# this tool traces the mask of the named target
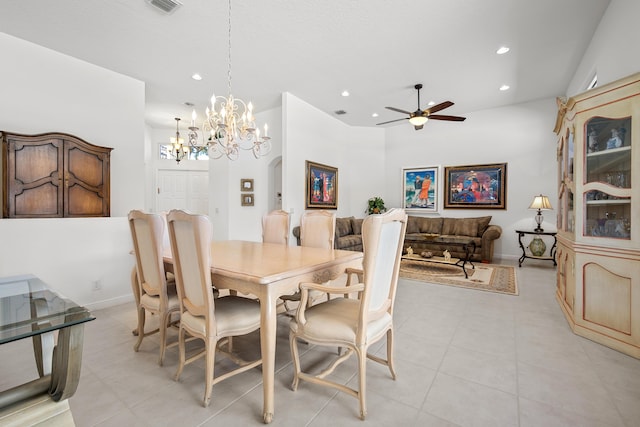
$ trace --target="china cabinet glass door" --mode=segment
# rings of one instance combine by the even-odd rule
[[[594,117],[585,122],[585,150],[584,191],[585,214],[583,235],[587,236],[626,239],[630,239],[631,223],[631,121],[631,117],[617,118]]]

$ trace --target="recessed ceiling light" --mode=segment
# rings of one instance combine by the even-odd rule
[[[509,52],[510,48],[505,46],[502,46],[495,52],[499,55],[505,54],[505,53]]]
[[[346,90],[345,90],[340,94],[344,97],[347,97],[351,94]]]
[[[195,72],[192,76],[192,79],[199,81],[202,80],[202,76],[200,74],[196,73]]]
[[[429,101],[427,105],[430,106],[436,105],[435,104],[435,102],[433,101]]]
[[[379,116],[378,113],[374,113],[373,112],[372,117],[374,117],[374,118]]]
[[[504,84],[506,85],[502,85],[499,89],[501,91],[505,91],[511,88],[509,87],[511,86]]]

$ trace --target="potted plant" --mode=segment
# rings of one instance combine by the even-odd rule
[[[373,197],[368,200],[368,204],[367,213],[370,214],[378,214],[382,213],[386,211],[386,206],[385,208],[384,202],[382,198],[375,196],[377,197]]]

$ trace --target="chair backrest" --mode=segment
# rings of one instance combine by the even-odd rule
[[[174,273],[182,313],[187,312],[195,316],[206,317],[208,327],[212,326],[214,321],[213,317],[214,301],[210,267],[211,263],[210,253],[211,247],[212,226],[208,218],[203,215],[191,214],[178,210],[172,210],[167,214],[168,227],[174,265]]]
[[[336,222],[336,214],[325,210],[311,211],[306,212],[301,216],[300,225],[300,242],[301,246],[333,249],[334,245]]]
[[[165,226],[165,222],[161,215],[149,213],[145,213],[139,210],[132,210],[128,215],[128,219],[134,248],[140,295],[146,293],[153,296],[160,296],[162,301],[166,301],[167,296],[166,291],[166,278],[163,260],[163,235]]]
[[[407,215],[403,209],[392,209],[383,214],[370,215],[365,218],[362,226],[363,254],[364,290],[362,294],[359,333],[365,334],[363,326],[373,319],[378,318],[386,313],[392,314],[395,297],[407,220]]]
[[[274,243],[288,245],[289,238],[290,218],[289,213],[283,210],[275,210],[265,214],[262,219],[262,239],[264,243]]]

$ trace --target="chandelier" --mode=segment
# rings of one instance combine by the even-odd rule
[[[179,130],[179,126],[180,118],[175,118],[176,122],[176,133],[175,137],[171,137],[170,140],[172,148],[171,151],[172,154],[175,158],[178,163],[186,157],[189,151],[189,146],[184,144],[184,139],[180,135]]]
[[[251,150],[255,158],[267,155],[271,150],[270,138],[267,134],[268,127],[265,123],[263,135],[256,126],[252,102],[246,103],[242,100],[233,96],[231,89],[231,0],[228,1],[228,97],[212,95],[211,100],[211,108],[207,107],[203,127],[204,131],[209,132],[209,156],[215,159],[219,159],[224,155],[231,160],[236,160],[239,156],[239,150]]]
[[[197,147],[197,139],[198,137],[197,132],[199,128],[195,126],[195,124],[197,116],[195,109],[193,109],[192,113],[192,117],[191,124],[188,129],[189,129],[188,140],[189,146],[194,148]]]

